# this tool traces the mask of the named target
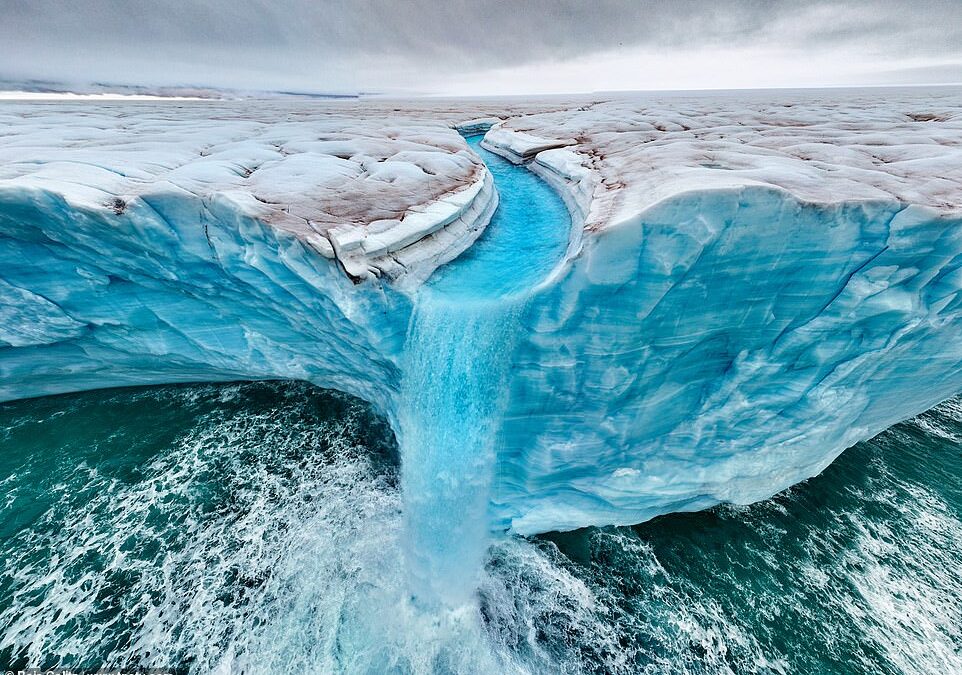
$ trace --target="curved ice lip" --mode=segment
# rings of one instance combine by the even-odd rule
[[[452,260],[469,248],[486,227],[497,206],[498,196],[489,172],[483,170],[481,178],[465,188],[446,195],[435,201],[409,210],[402,220],[378,221],[365,228],[334,228],[327,233],[335,256],[351,278],[359,281],[384,275],[398,282],[397,286],[411,289],[416,288],[439,267]]]
[[[553,139],[536,136],[529,133],[506,130],[499,124],[490,129],[485,136],[485,145],[490,149],[497,149],[507,158],[516,163],[523,163],[532,159],[541,152],[576,144],[575,139]]]
[[[321,255],[337,260],[347,274],[357,281],[385,276],[415,286],[468,247],[483,229],[497,202],[492,182],[482,162],[466,148],[455,130],[414,118],[364,119],[301,107],[294,122],[270,106],[252,108],[211,102],[170,107],[163,103],[123,107],[120,115],[109,105],[68,106],[10,105],[0,109],[0,125],[13,131],[0,138],[0,188],[15,193],[34,190],[58,195],[79,211],[121,215],[132,204],[179,199],[184,202],[231,199],[237,211],[304,240]]]

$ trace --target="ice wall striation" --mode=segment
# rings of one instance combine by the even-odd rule
[[[523,534],[604,523],[636,523],[667,512],[759,500],[819,472],[845,448],[962,390],[962,330],[959,293],[962,281],[962,106],[956,91],[925,95],[861,95],[829,99],[814,94],[770,95],[729,100],[722,96],[651,101],[618,100],[508,120],[490,130],[484,145],[514,161],[522,161],[563,193],[576,222],[565,267],[529,302],[523,342],[517,351],[495,490],[495,511],[506,526]]]
[[[443,278],[459,266],[434,269],[473,245],[498,202],[489,174],[453,131],[421,125],[362,125],[367,151],[359,153],[357,139],[310,138],[322,132],[290,127],[243,126],[240,139],[201,153],[207,145],[179,140],[172,155],[153,158],[121,174],[125,160],[142,153],[98,158],[98,146],[127,132],[62,130],[65,148],[80,134],[84,152],[54,158],[25,142],[5,154],[0,172],[0,400],[122,384],[247,378],[298,378],[341,389],[375,403],[398,428],[429,417],[435,427],[422,429],[425,465],[441,476],[432,438],[471,433],[468,416],[448,426],[419,403],[437,401],[458,416],[462,396],[484,396],[489,387],[474,379],[452,397],[426,372],[404,373],[405,367],[471,370],[470,339],[485,337],[482,368],[505,378],[506,399],[486,408],[482,401],[462,401],[494,435],[489,507],[495,527],[523,534],[611,523],[635,523],[667,512],[758,500],[817,473],[849,446],[962,390],[962,118],[958,101],[941,101],[932,116],[908,116],[887,99],[873,108],[766,103],[757,110],[718,111],[718,98],[682,113],[616,102],[495,122],[479,118],[472,129],[494,124],[483,145],[518,163],[525,163],[564,196],[573,225],[567,223],[558,263],[524,289],[511,291],[510,331],[468,331],[459,343],[456,321],[470,299],[428,306],[411,329],[424,280]],[[532,268],[546,254],[538,246],[513,245],[491,258],[496,280],[504,270]],[[233,154],[268,153],[253,175],[224,179]],[[383,189],[396,213],[366,212]],[[436,358],[429,342],[442,333],[451,358]],[[471,296],[473,271],[448,283]],[[421,149],[398,150],[393,143],[418,143]],[[353,201],[319,199],[350,192]]]
[[[615,227],[585,238],[582,251],[559,280],[541,291],[529,304],[523,342],[516,355],[495,499],[503,522],[517,532],[530,533],[605,523],[637,523],[666,512],[701,509],[721,502],[747,503],[767,497],[823,470],[843,449],[959,392],[962,380],[962,218],[888,202],[827,205],[804,204],[780,189],[752,187],[680,194]]]
[[[337,266],[299,239],[248,216],[227,196],[203,200],[181,194],[156,194],[130,201],[123,213],[78,208],[46,190],[0,190],[0,317],[0,400],[112,386],[172,382],[290,377],[324,383],[386,406],[399,377],[392,355],[403,345],[404,323],[407,301],[389,288],[358,289]]]

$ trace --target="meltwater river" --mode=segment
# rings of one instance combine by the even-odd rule
[[[591,529],[532,538],[489,538],[485,509],[500,406],[496,383],[505,373],[518,307],[563,251],[566,234],[540,232],[536,212],[567,222],[561,201],[531,174],[486,155],[503,198],[499,213],[480,242],[423,290],[409,334],[409,365],[398,438],[362,401],[298,382],[155,387],[93,392],[0,404],[0,665],[9,668],[152,666],[196,673],[329,672],[360,673],[922,673],[962,671],[962,604],[962,405],[953,400],[846,452],[822,475],[755,506],[667,516],[634,528]],[[534,181],[514,192],[505,181]],[[444,420],[424,414],[441,409],[451,414]]]

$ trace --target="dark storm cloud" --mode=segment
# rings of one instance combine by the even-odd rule
[[[962,0],[737,0],[733,2],[678,0],[667,2],[620,0],[476,0],[353,0],[251,0],[0,0],[0,76],[79,80],[107,79],[129,83],[321,88],[384,86],[384,76],[400,87],[416,87],[419,75],[519,65],[542,59],[575,59],[599,52],[644,46],[678,52],[706,47],[763,44],[799,52],[850,47],[909,58],[927,55],[952,63],[962,60]]]

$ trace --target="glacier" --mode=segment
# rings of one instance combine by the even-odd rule
[[[483,556],[484,530],[529,534],[594,525],[637,523],[668,512],[758,501],[818,473],[847,447],[962,391],[962,95],[949,91],[920,96],[780,93],[757,99],[719,97],[463,103],[329,103],[304,109],[237,103],[74,105],[7,104],[0,111],[7,130],[0,142],[0,400],[122,385],[277,378],[306,380],[366,399],[385,415],[399,437],[414,582],[443,597]],[[520,175],[542,178],[556,203],[533,227],[525,216],[498,223],[509,202],[538,188],[514,185]],[[479,146],[519,165],[490,169],[458,134],[486,133]],[[522,201],[521,215],[541,210]]]

